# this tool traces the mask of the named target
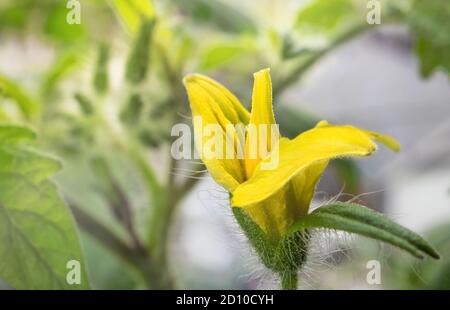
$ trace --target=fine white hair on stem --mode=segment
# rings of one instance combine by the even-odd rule
[[[368,192],[362,193],[354,196],[354,197],[347,201],[348,202],[350,203],[356,201],[354,200],[358,200],[362,197],[375,194],[384,192],[386,190],[384,189],[380,189],[380,190]]]
[[[186,115],[178,111],[177,114],[179,116],[182,118],[191,120],[192,118],[192,116]]]
[[[319,280],[320,273],[326,270],[334,269],[342,261],[349,260],[354,238],[352,234],[345,233],[329,229],[311,230],[310,244],[308,250],[308,258],[300,273],[301,285],[306,288],[313,288],[321,284]]]
[[[172,174],[172,175],[186,178],[194,179],[205,180],[210,178],[207,176],[195,176],[186,174],[171,172],[169,173]]]
[[[355,243],[356,235],[331,229],[312,229],[308,247],[308,253],[306,261],[299,272],[299,276],[301,288],[306,288],[310,289],[322,287],[325,283],[321,278],[323,272],[335,269],[341,264],[350,261],[358,251],[354,251],[357,247],[357,243]],[[202,190],[197,191],[198,199],[211,211],[211,201],[214,201],[216,206],[220,207],[228,225],[227,231],[232,239],[237,241],[229,245],[236,250],[240,254],[244,267],[239,277],[251,285],[261,289],[275,288],[279,287],[279,278],[274,272],[265,267],[255,249],[252,248],[247,238],[233,215],[232,209],[229,203],[229,193],[220,187]],[[368,192],[357,195],[345,194],[343,186],[338,193],[330,197],[324,197],[319,206],[332,203],[342,199],[344,197],[348,198],[347,202],[352,202],[359,199],[364,196],[376,194],[384,190]],[[188,171],[188,169],[179,169],[178,171]],[[200,197],[205,192],[206,196]],[[386,254],[383,250],[381,253]]]
[[[173,170],[182,172],[186,172],[194,174],[204,173],[208,171],[207,169],[197,170],[195,170],[187,168],[173,168]]]
[[[376,194],[381,193],[385,191],[385,189],[381,189],[379,190],[361,193],[357,195],[355,195],[348,193],[344,193],[344,191],[345,185],[343,185],[337,194],[336,194],[325,200],[327,198],[316,199],[320,196],[324,196],[328,195],[324,192],[317,192],[315,196],[316,200],[322,201],[320,203],[315,206],[312,206],[311,210],[313,210],[325,205],[332,204],[339,201],[344,201],[348,203],[351,203],[356,201],[362,203],[361,198],[367,196]],[[341,199],[345,197],[351,197],[347,200]]]
[[[190,164],[205,165],[202,161],[194,160],[186,160],[184,161]]]

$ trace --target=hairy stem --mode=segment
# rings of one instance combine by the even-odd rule
[[[281,288],[284,290],[297,290],[298,276],[296,271],[288,270],[289,271],[282,272],[280,273],[281,281]]]

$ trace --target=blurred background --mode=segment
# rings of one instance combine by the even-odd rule
[[[319,183],[313,204],[317,206],[331,200],[354,200],[384,213],[401,224],[424,235],[442,256],[440,261],[419,261],[400,251],[371,240],[339,233],[314,235],[310,257],[300,277],[302,288],[311,289],[450,289],[450,2],[445,0],[386,0],[382,1],[348,0],[226,0],[110,0],[69,1],[55,0],[1,0],[0,5],[0,122],[25,125],[38,133],[36,148],[61,160],[63,168],[54,179],[77,221],[91,285],[95,289],[183,288],[192,289],[230,289],[277,288],[275,279],[252,254],[230,211],[227,193],[212,181],[201,162],[173,160],[170,156],[171,128],[175,123],[190,123],[188,102],[181,81],[185,74],[195,72],[207,74],[227,86],[248,108],[252,87],[252,73],[270,66],[274,85],[274,101],[277,120],[284,134],[292,138],[322,119],[338,124],[350,124],[391,135],[399,140],[403,150],[396,155],[382,148],[373,157],[362,160],[336,160]],[[381,265],[381,285],[369,285],[366,280],[369,260],[378,260]],[[381,24],[369,25],[366,19],[374,1],[381,6]],[[80,22],[67,15],[77,8],[79,3]],[[120,251],[122,245],[133,251]],[[144,264],[152,270],[150,278]]]

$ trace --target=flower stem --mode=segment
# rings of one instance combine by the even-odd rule
[[[298,279],[297,272],[295,271],[290,270],[288,271],[282,272],[280,273],[281,281],[281,288],[284,290],[296,290],[297,288]]]

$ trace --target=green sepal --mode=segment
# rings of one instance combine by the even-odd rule
[[[418,258],[423,258],[427,255],[435,259],[439,259],[439,255],[433,247],[419,235],[404,227],[396,223],[379,213],[358,204],[350,203],[337,202],[333,204],[323,206],[315,210],[294,224],[290,231],[294,235],[301,231],[309,229],[319,228],[340,230],[345,232],[354,233],[385,242],[402,249],[408,252]]]
[[[250,243],[258,255],[264,265],[269,269],[281,275],[288,273],[296,273],[302,266],[305,262],[307,257],[307,252],[310,236],[308,230],[303,230],[286,236],[276,243],[270,240],[266,234],[261,229],[246,213],[244,209],[237,207],[233,207],[232,210],[235,217],[238,223],[244,232]]]

